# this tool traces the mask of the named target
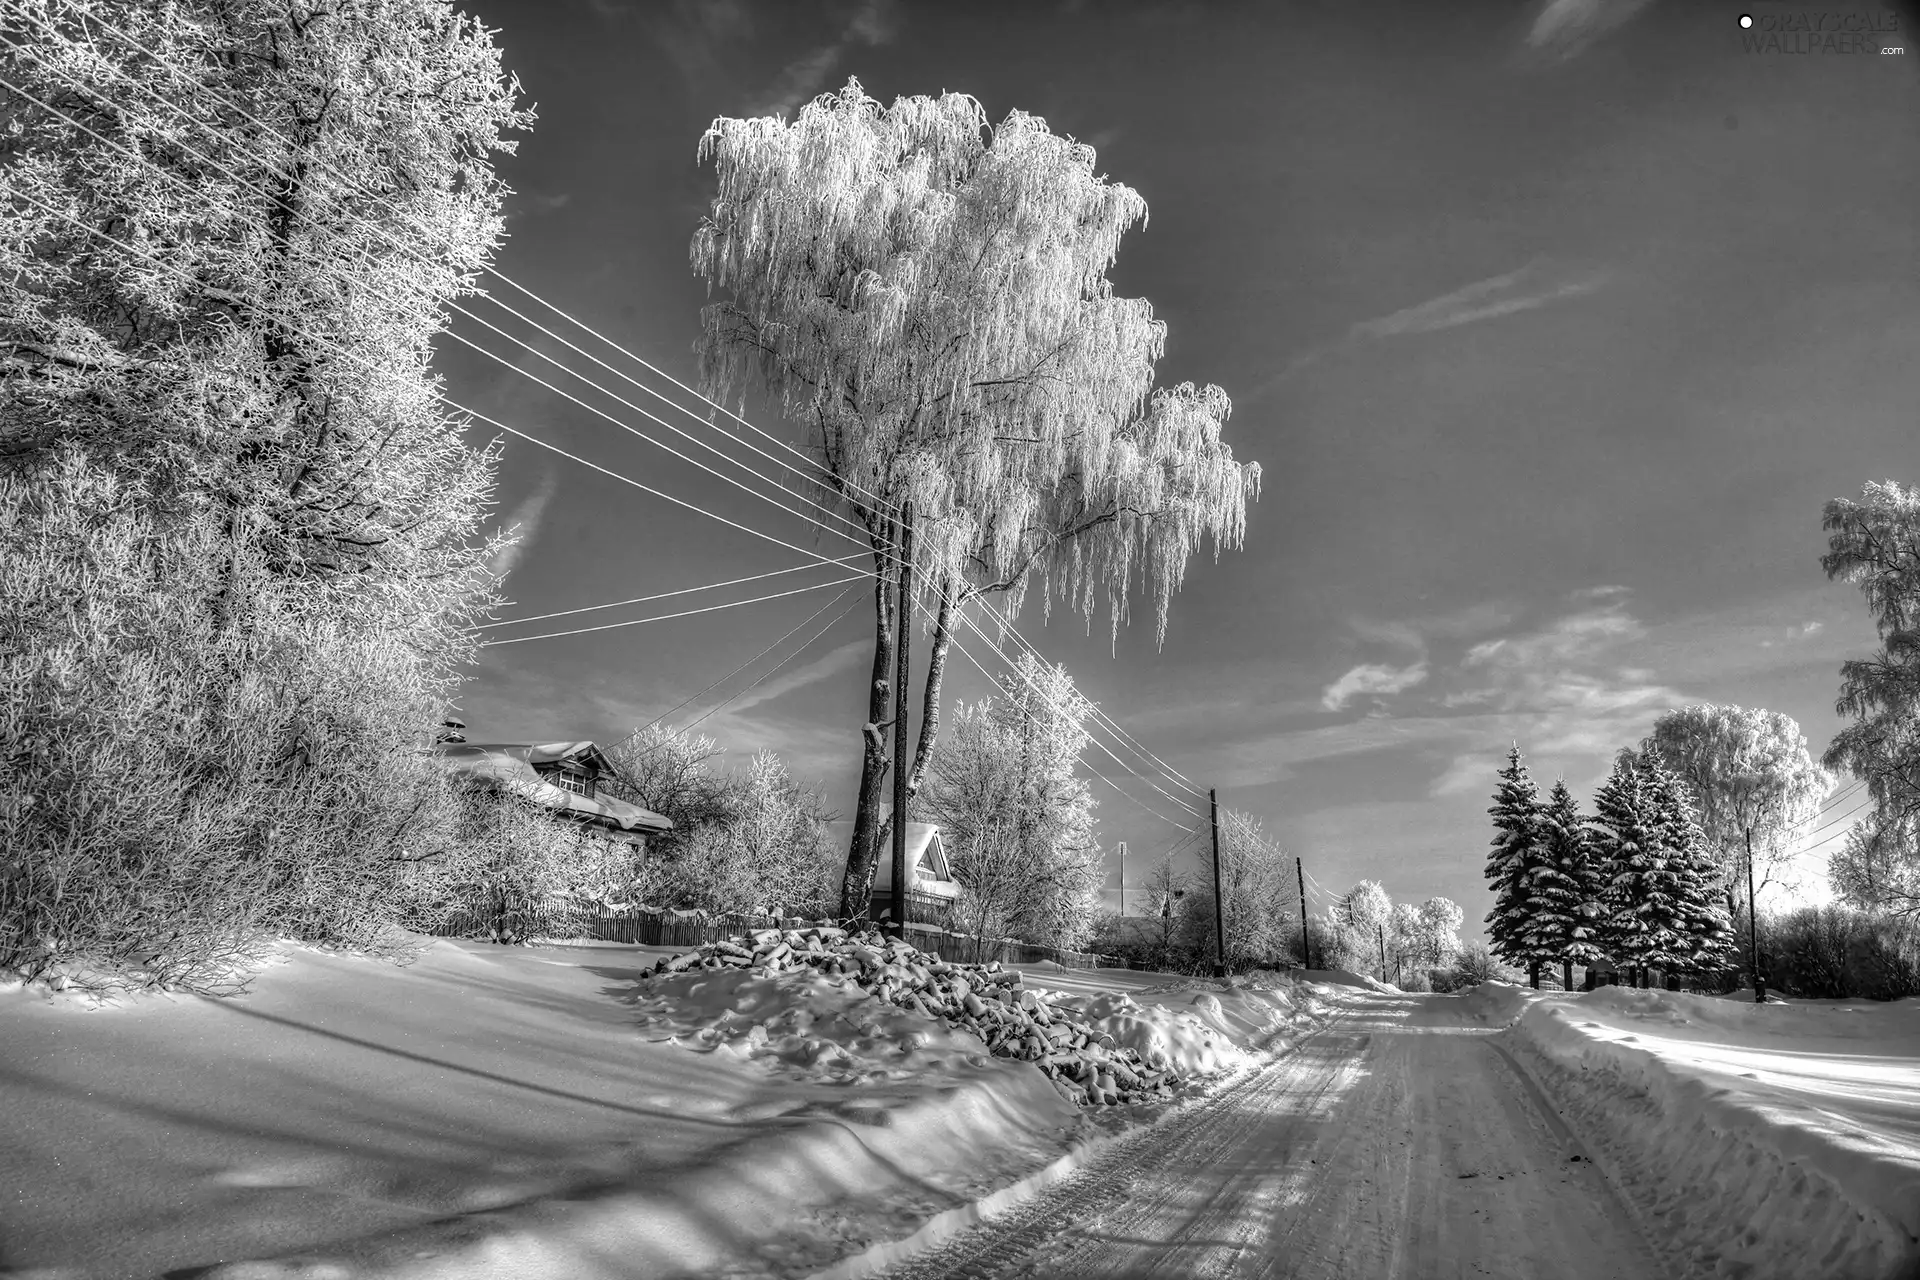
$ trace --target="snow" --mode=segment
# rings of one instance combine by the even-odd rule
[[[1920,1270],[1920,1002],[1795,1001],[1760,1005],[1722,998],[1611,986],[1583,995],[1540,995],[1482,987],[1464,998],[1481,1006],[1490,1020],[1514,1019],[1507,1044],[1592,1148],[1654,1236],[1670,1242],[1678,1269],[1692,1275],[1908,1277]]]
[[[439,940],[407,967],[285,944],[246,996],[224,1000],[156,995],[97,1006],[75,996],[0,989],[0,1269],[45,1280],[146,1277],[180,1268],[218,1280],[499,1277],[582,1280],[635,1276],[864,1274],[973,1224],[1067,1190],[1117,1223],[1152,1231],[1198,1178],[1218,1187],[1181,1231],[1226,1239],[1234,1205],[1293,1206],[1332,1275],[1399,1249],[1366,1189],[1391,1166],[1418,1231],[1449,1238],[1457,1213],[1484,1214],[1480,1169],[1520,1172],[1514,1222],[1473,1217],[1473,1250],[1533,1249],[1561,1275],[1615,1231],[1603,1202],[1617,1194],[1673,1275],[1911,1277],[1920,1259],[1920,1002],[1751,1002],[1611,987],[1581,996],[1488,983],[1458,995],[1405,995],[1346,971],[1263,973],[1223,980],[1040,964],[1013,966],[1037,1000],[1187,1080],[1176,1100],[1083,1109],[1032,1063],[996,1056],[953,1019],[883,1001],[831,965],[652,972],[672,950],[607,944],[519,948]],[[1591,1185],[1563,1149],[1576,1141],[1607,1176]],[[1540,1117],[1503,1060],[1519,1067],[1551,1108]],[[1549,1218],[1569,1233],[1564,1249],[1524,1232]],[[1134,1205],[1155,1178],[1168,1183],[1161,1209]]]
[[[14,989],[0,999],[0,1215],[6,1242],[0,1264],[60,1278],[137,1276],[215,1264],[213,1280],[277,1277],[657,1277],[735,1271],[802,1276],[1049,1169],[1090,1144],[1168,1110],[1168,1105],[1108,1108],[1098,1117],[1070,1103],[1035,1065],[990,1056],[981,1042],[942,1020],[875,1000],[852,983],[814,972],[705,971],[643,978],[671,949],[612,945],[518,948],[439,940],[407,967],[282,944],[278,960],[238,999],[150,996],[101,1006]],[[1156,1047],[1189,1078],[1240,1074],[1323,1008],[1314,993],[1277,974],[1223,984],[1126,971],[1073,970],[1019,965],[1029,986],[1051,992],[1124,1045]]]

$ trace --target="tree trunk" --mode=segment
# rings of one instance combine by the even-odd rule
[[[892,632],[893,610],[889,580],[883,572],[875,581],[876,629],[868,721],[862,728],[863,761],[854,824],[841,895],[839,917],[848,920],[868,918],[881,824],[878,808],[882,800],[882,787],[889,763],[883,726],[891,722],[894,644]],[[885,561],[886,545],[876,538],[876,563]]]
[[[1538,990],[1540,986],[1540,980],[1541,962],[1537,960],[1530,960],[1528,964],[1529,984],[1532,989]]]
[[[1569,959],[1564,959],[1562,963],[1563,968],[1562,977],[1563,990],[1569,992],[1573,990],[1572,974],[1573,970],[1573,962]]]
[[[906,791],[910,802],[921,787],[937,737],[945,662],[951,645],[952,612],[956,607],[956,584],[950,579],[943,581],[929,656],[929,664],[924,686],[921,726]]]

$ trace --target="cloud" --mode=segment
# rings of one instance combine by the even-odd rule
[[[1251,405],[1306,368],[1349,347],[1368,341],[1439,331],[1501,317],[1596,292],[1611,278],[1606,271],[1569,272],[1556,270],[1543,260],[1538,259],[1510,272],[1480,280],[1440,296],[1386,315],[1355,323],[1343,338],[1313,346],[1294,355],[1276,372],[1235,402],[1243,408]]]
[[[517,530],[517,539],[495,555],[488,568],[495,574],[504,577],[514,569],[536,539],[543,523],[544,513],[558,488],[556,473],[548,469],[534,491],[512,513],[502,526],[507,531]]]
[[[515,192],[514,203],[519,206],[518,211],[524,216],[538,216],[554,212],[566,207],[571,202],[571,193],[562,192],[549,195],[528,191]]]
[[[1557,300],[1581,296],[1599,289],[1607,280],[1606,272],[1594,272],[1556,276],[1536,261],[1518,269],[1466,285],[1451,292],[1382,317],[1358,323],[1350,330],[1349,340],[1388,337],[1433,332],[1536,308]]]
[[[747,110],[748,115],[790,115],[799,107],[819,94],[844,56],[856,46],[874,47],[888,43],[894,34],[893,0],[864,0],[847,21],[836,39],[809,51],[789,62]]]
[[[1576,56],[1608,33],[1622,26],[1649,4],[1651,0],[1544,0],[1525,40],[1526,47],[1533,54],[1557,61],[1564,61]]]
[[[872,643],[869,639],[844,644],[820,658],[757,686],[729,705],[727,714],[738,714],[750,708],[775,700],[799,689],[826,679],[862,662],[871,660]]]
[[[1363,694],[1396,694],[1423,682],[1428,675],[1425,660],[1400,668],[1380,664],[1363,664],[1352,668],[1326,688],[1322,698],[1322,704],[1328,712],[1341,710],[1350,698]]]

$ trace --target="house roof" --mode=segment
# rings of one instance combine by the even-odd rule
[[[434,750],[456,772],[495,783],[546,807],[620,831],[663,832],[672,830],[673,824],[664,816],[609,796],[586,797],[543,780],[533,766],[565,762],[583,765],[596,773],[611,769],[604,755],[592,741],[534,744],[439,743]]]
[[[909,883],[918,890],[940,894],[957,895],[960,886],[953,880],[940,830],[936,824],[909,821],[906,825]],[[874,890],[892,890],[890,845],[878,860],[873,886]],[[826,825],[841,845],[850,844],[854,825],[853,821],[838,821]],[[879,812],[883,820],[891,811],[891,806],[882,804]]]

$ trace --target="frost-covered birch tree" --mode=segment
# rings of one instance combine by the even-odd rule
[[[1694,705],[1664,713],[1641,745],[1642,754],[1654,754],[1683,782],[1703,836],[1718,869],[1718,886],[1732,920],[1745,919],[1749,849],[1756,892],[1775,884],[1795,886],[1793,856],[1801,834],[1812,824],[1833,788],[1833,776],[1812,759],[1799,724],[1783,713],[1735,706]]]
[[[362,943],[379,932],[406,849],[429,847],[449,805],[425,753],[474,643],[464,628],[491,600],[490,546],[477,544],[497,455],[464,444],[465,424],[438,404],[430,351],[448,300],[467,291],[502,233],[493,160],[527,122],[488,30],[436,1],[27,0],[8,6],[0,104],[0,685],[0,851],[0,910],[0,967],[114,970],[130,980],[201,984],[261,930]]]
[[[923,803],[926,816],[941,826],[973,931],[982,938],[1009,931],[1035,942],[1072,948],[1085,939],[1093,923],[1102,873],[1095,831],[1095,807],[1088,783],[1075,772],[1089,738],[1084,724],[1092,708],[1064,670],[1025,657],[992,698],[960,708],[951,734],[937,752]]]
[[[910,692],[893,689],[893,600],[887,586],[900,544],[899,509],[911,502],[919,579],[936,602],[932,659],[910,789],[917,791],[934,752],[944,660],[954,625],[970,599],[1000,591],[1016,606],[1032,572],[1088,615],[1105,601],[1119,626],[1137,572],[1153,594],[1160,629],[1191,555],[1209,538],[1217,550],[1242,542],[1246,499],[1257,492],[1258,466],[1237,464],[1219,434],[1231,404],[1217,387],[1153,390],[1166,332],[1145,300],[1116,297],[1107,276],[1123,234],[1147,215],[1140,195],[1096,172],[1094,152],[1019,110],[991,128],[979,102],[963,94],[900,98],[889,108],[868,97],[856,81],[803,107],[795,119],[716,119],[698,149],[716,167],[719,191],[690,248],[694,270],[723,296],[703,311],[702,363],[708,389],[721,397],[768,391],[825,469],[824,489],[864,529],[877,570],[873,667],[842,913],[864,913],[873,875],[887,753],[883,730]]]
[[[1825,505],[1823,526],[1831,536],[1821,563],[1829,578],[1854,583],[1861,589],[1882,644],[1872,657],[1843,662],[1837,712],[1854,720],[1836,735],[1822,758],[1827,769],[1845,769],[1865,784],[1874,806],[1831,857],[1829,872],[1836,893],[1855,906],[1912,917],[1920,914],[1920,491],[1886,480],[1865,485],[1860,500],[1834,499]]]

